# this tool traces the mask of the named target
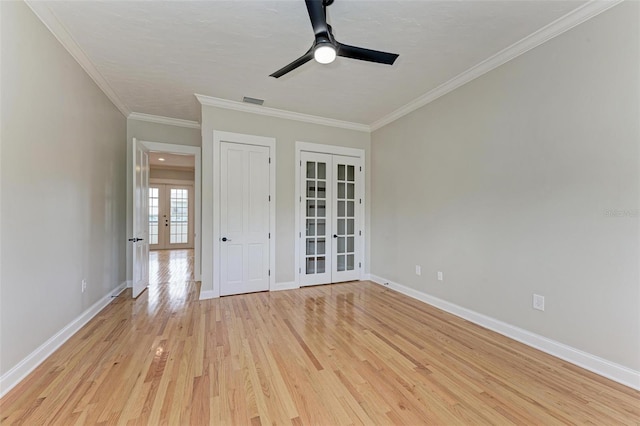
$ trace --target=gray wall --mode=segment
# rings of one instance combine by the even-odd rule
[[[372,133],[372,272],[371,273],[640,371],[640,220],[638,213],[640,194],[640,59],[639,2],[625,2],[426,106]],[[532,310],[532,293],[546,296],[546,312]],[[611,218],[607,210],[629,210]],[[444,271],[444,281],[436,281],[437,271]],[[415,265],[422,265],[422,276],[415,275]]]
[[[164,168],[160,168],[152,166],[149,171],[149,179],[165,179],[186,181],[193,182],[195,178],[195,172],[192,170],[187,170]]]
[[[193,146],[201,146],[201,133],[200,129],[189,128],[157,123],[143,121],[132,119],[127,119],[127,139],[130,144],[133,137],[143,141],[166,143]]]
[[[127,143],[126,189],[127,193],[126,212],[126,235],[132,235],[133,199],[132,185],[133,183],[132,144],[133,138],[143,141],[201,147],[201,133],[200,129],[196,129],[143,121],[132,119],[127,119],[127,133],[126,137]],[[132,259],[131,246],[127,244],[126,253],[126,277],[129,282],[132,278]]]
[[[1,190],[1,242],[0,321],[1,327],[0,374],[4,374],[83,312],[125,280],[125,199],[126,121],[123,116],[23,2],[1,2],[2,67],[1,71],[2,145],[0,174]],[[81,281],[84,277],[88,281],[87,291],[81,293]]]
[[[366,225],[365,232],[369,234],[369,202],[370,188],[369,181],[370,137],[369,133],[259,115],[207,106],[202,106],[203,174],[203,199],[202,210],[203,214],[202,267],[203,291],[212,290],[211,272],[213,242],[208,231],[212,229],[213,211],[212,189],[213,181],[212,171],[213,161],[213,130],[272,137],[276,140],[276,283],[291,282],[295,280],[294,272],[295,262],[295,206],[294,202],[295,188],[295,142],[298,141],[365,149],[367,176],[366,174],[365,215]],[[367,240],[365,251],[365,267],[367,267],[369,249]]]

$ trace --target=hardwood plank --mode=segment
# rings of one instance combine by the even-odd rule
[[[371,282],[356,282],[269,293],[259,293],[199,301],[199,284],[193,281],[193,251],[152,252],[152,285],[138,300],[131,300],[129,291],[121,295],[0,401],[0,424],[189,424],[193,425],[270,424],[589,424],[640,424],[640,393]]]

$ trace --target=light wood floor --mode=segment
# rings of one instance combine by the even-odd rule
[[[0,401],[0,422],[4,424],[166,424],[170,425],[229,424],[304,424],[327,425],[354,424],[454,425],[461,424],[640,424],[640,393],[605,379],[368,281],[198,301],[199,285],[190,280],[191,253],[155,253],[170,260],[155,269],[154,284],[135,301],[125,292]]]

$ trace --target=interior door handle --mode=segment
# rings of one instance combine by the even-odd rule
[[[133,242],[143,241],[143,239],[141,238],[129,238],[128,241]]]
[[[232,240],[227,238],[227,237],[223,237],[220,239],[224,242],[230,241]]]
[[[338,236],[339,235],[335,234],[334,233],[333,238],[338,238]]]

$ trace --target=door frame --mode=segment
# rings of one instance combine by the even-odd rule
[[[174,154],[186,154],[195,156],[194,178],[194,247],[194,277],[195,281],[201,281],[201,236],[202,232],[201,215],[201,177],[202,173],[201,166],[201,148],[192,146],[138,140],[139,143],[148,148],[150,152],[158,152]]]
[[[213,265],[212,288],[212,297],[220,297],[221,277],[220,259],[221,253],[221,199],[221,166],[220,161],[221,143],[225,142],[268,147],[270,159],[269,168],[269,190],[271,198],[269,209],[269,231],[271,235],[269,246],[269,267],[270,271],[269,280],[269,291],[275,289],[276,264],[275,260],[276,252],[276,150],[276,138],[213,130],[213,166],[212,170],[213,184],[213,210],[212,261]]]
[[[351,148],[340,146],[296,141],[295,146],[295,191],[294,195],[295,215],[295,259],[294,266],[295,288],[300,288],[300,278],[302,267],[300,252],[301,248],[301,225],[300,223],[301,205],[300,201],[302,196],[300,183],[301,165],[301,152],[310,152],[322,154],[337,155],[359,158],[362,165],[362,171],[361,184],[359,187],[359,196],[362,200],[362,204],[357,204],[361,221],[362,235],[360,243],[360,256],[355,260],[361,264],[358,276],[360,280],[364,277],[365,264],[366,232],[365,201],[366,187],[365,149]]]

